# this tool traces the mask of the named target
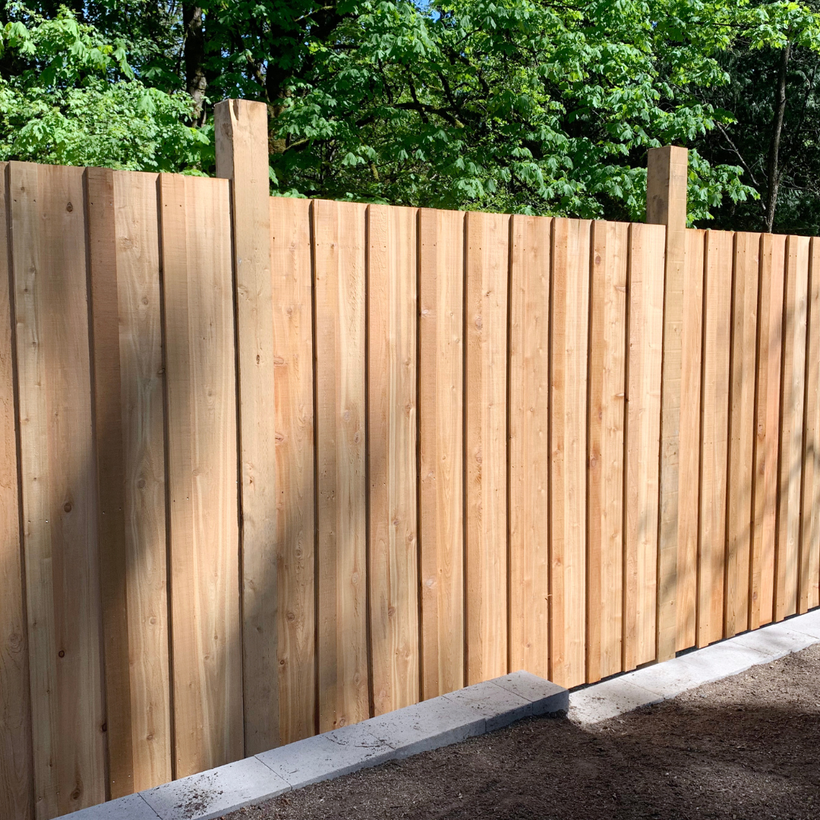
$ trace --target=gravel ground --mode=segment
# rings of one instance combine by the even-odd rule
[[[227,820],[284,820],[426,818],[457,820],[479,818],[552,818],[563,820],[617,820],[633,818],[714,818],[744,820],[768,818],[820,819],[820,643],[804,651],[692,691],[670,701],[583,729],[566,719],[528,719],[496,733],[296,791],[264,804],[225,815]]]

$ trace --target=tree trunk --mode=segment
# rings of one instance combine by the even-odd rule
[[[202,125],[205,119],[204,100],[207,87],[207,79],[204,66],[205,58],[205,46],[203,26],[203,9],[198,6],[183,4],[183,25],[185,33],[184,50],[184,57],[186,77],[186,89],[194,103],[193,119],[196,125]]]
[[[787,74],[792,46],[788,42],[782,52],[779,70],[778,84],[775,94],[775,101],[767,170],[768,184],[766,202],[765,227],[767,232],[771,233],[773,228],[777,203],[781,173],[779,156],[787,96]]]

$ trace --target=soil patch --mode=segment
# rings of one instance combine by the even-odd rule
[[[581,728],[566,719],[531,719],[479,738],[289,793],[269,802],[226,815],[226,820],[321,820],[332,818],[383,820],[402,818],[465,820],[476,818],[540,818],[560,820],[616,820],[636,818],[699,818],[809,820],[820,818],[820,644],[772,663],[592,727]]]

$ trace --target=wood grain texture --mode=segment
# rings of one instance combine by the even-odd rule
[[[552,220],[540,217],[514,216],[512,230],[509,367],[510,371],[509,442],[510,588],[513,592],[509,600],[510,670],[523,669],[544,678],[549,677],[549,411],[549,329]]]
[[[660,496],[658,546],[657,655],[659,662],[675,656],[677,638],[677,571],[679,556],[680,423],[682,383],[682,330],[684,318],[684,297],[688,169],[688,150],[677,146],[666,146],[649,150],[647,172],[647,222],[666,225],[663,321],[663,347],[662,376]]]
[[[277,572],[278,628],[279,723],[282,743],[289,743],[316,734],[315,615],[315,531],[313,349],[312,254],[310,240],[311,205],[309,201],[289,198],[270,198],[270,211],[273,289],[274,371],[274,426],[276,438],[277,522],[276,551]]]
[[[33,776],[28,648],[24,594],[25,581],[22,562],[18,479],[17,422],[14,377],[14,327],[10,257],[8,178],[8,163],[0,163],[0,817],[34,820],[34,780]]]
[[[663,227],[633,224],[630,230],[629,265],[629,320],[627,387],[624,588],[624,624],[623,657],[624,668],[629,669],[656,658],[657,598],[675,594],[659,585],[658,569],[659,471],[659,453],[661,429],[661,373],[664,332],[663,310],[664,232]]]
[[[706,242],[704,333],[702,384],[701,520],[700,525],[697,643],[702,647],[723,637],[726,529],[726,521],[730,359],[731,345],[731,307],[734,234],[709,230]]]
[[[678,632],[677,649],[682,650],[694,646],[696,642],[696,628],[699,516],[701,417],[701,377],[703,334],[703,304],[705,231],[689,230],[686,235],[687,245],[685,253],[682,336],[680,433],[679,444],[678,543],[677,591],[676,602]]]
[[[164,175],[160,176],[164,313],[166,356],[171,588],[173,644],[173,692],[175,739],[175,776],[180,777],[227,763],[243,757],[243,739],[239,586],[236,407],[236,391],[229,193],[227,181]]]
[[[463,369],[464,297],[464,213],[421,209],[419,216],[419,453],[420,486],[419,493],[421,597],[422,681],[421,697],[425,699],[462,688],[464,684],[464,604],[463,429],[464,376]]]
[[[104,626],[110,787],[112,798],[167,782],[172,776],[169,658],[162,337],[157,194],[158,175],[88,169],[87,174],[89,229],[90,294],[94,337],[93,355],[100,540],[108,547],[101,553],[101,583]]]
[[[593,682],[622,670],[624,536],[624,451],[627,333],[627,285],[629,226],[624,223],[594,222],[592,229],[592,259],[589,370],[589,436],[587,575],[587,682]]]
[[[728,506],[727,515],[726,580],[724,608],[724,637],[731,637],[748,629],[749,619],[750,563],[752,537],[754,461],[755,417],[755,382],[760,235],[752,233],[736,233],[735,238],[732,313],[732,327],[728,472],[727,477]]]
[[[591,221],[556,219],[553,224],[551,335],[551,531],[550,679],[562,686],[572,687],[585,681],[586,594],[586,518],[588,337]]]
[[[19,377],[22,498],[37,818],[51,817],[99,803],[106,798],[97,517],[89,351],[89,319],[87,306],[86,227],[82,169],[11,163],[10,172],[15,300],[17,324],[17,365]]]
[[[783,366],[781,388],[781,418],[779,459],[778,534],[775,559],[775,583],[774,620],[778,621],[797,612],[800,550],[800,516],[803,446],[803,421],[805,390],[805,377],[809,266],[809,237],[789,236],[786,243],[786,260],[783,317]]]
[[[812,237],[810,252],[810,268],[806,365],[806,396],[803,444],[803,494],[801,532],[800,577],[798,611],[802,613],[820,605],[820,240]]]
[[[314,229],[316,352],[316,442],[318,510],[318,644],[319,730],[323,732],[365,719],[369,716],[366,603],[366,496],[365,315],[365,206],[316,200],[313,205]]]
[[[471,212],[466,216],[466,272],[465,299],[466,387],[465,391],[466,523],[465,571],[466,585],[466,684],[475,684],[507,673],[507,475],[507,314],[509,259],[509,217]]]
[[[758,343],[754,500],[754,526],[751,561],[750,628],[754,629],[773,620],[775,561],[777,530],[778,465],[783,322],[783,307],[786,237],[764,234],[761,238],[758,325]]]
[[[416,443],[417,368],[416,357],[417,291],[417,229],[418,213],[416,209],[371,205],[368,210],[368,312],[369,514],[369,563],[368,570],[373,698],[375,715],[382,714],[419,702],[419,654]]]
[[[278,652],[278,593],[276,547],[277,526],[276,485],[276,438],[271,428],[271,407],[275,401],[274,348],[267,112],[265,103],[242,100],[225,100],[215,105],[216,175],[230,180],[237,333],[237,385],[239,404],[242,606],[243,695],[245,755],[253,755],[277,746],[281,742],[280,724]]]

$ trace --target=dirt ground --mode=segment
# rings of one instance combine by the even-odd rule
[[[820,644],[729,679],[701,687],[670,701],[583,730],[566,719],[530,719],[493,734],[293,792],[262,805],[226,815],[231,820],[282,820],[426,818],[554,818],[562,820],[615,820],[634,818],[723,818],[734,820],[820,818]]]

